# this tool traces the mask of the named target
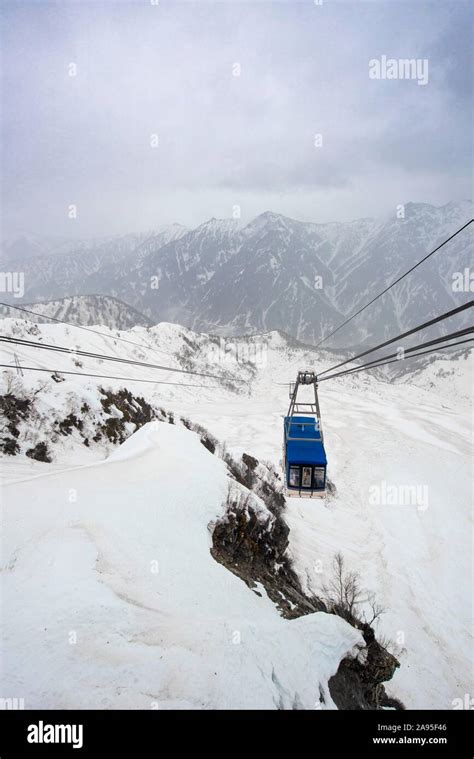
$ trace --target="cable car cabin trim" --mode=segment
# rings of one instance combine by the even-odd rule
[[[320,417],[316,376],[311,372],[299,372],[291,399],[288,415],[284,419],[284,435],[283,456],[285,476],[285,491],[287,496],[306,497],[326,497],[326,473],[327,463]],[[297,403],[297,397],[298,389],[300,384],[313,385],[315,398],[313,403]]]

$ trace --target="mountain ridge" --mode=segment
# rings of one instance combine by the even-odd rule
[[[345,222],[303,222],[268,210],[244,224],[238,219],[211,219],[191,230],[173,224],[158,234],[122,237],[112,243],[109,237],[96,248],[77,247],[72,253],[35,257],[7,255],[5,263],[21,263],[25,273],[25,301],[57,300],[66,296],[103,294],[128,303],[152,322],[173,321],[195,330],[230,336],[244,333],[251,334],[273,329],[282,330],[300,340],[314,344],[353,312],[473,217],[471,201],[459,201],[436,207],[425,203],[406,203],[403,217],[366,218]],[[452,276],[469,264],[468,246],[473,234],[467,229],[442,252],[389,293],[333,341],[335,347],[358,344],[377,338],[385,338],[460,304],[461,294],[452,292]]]

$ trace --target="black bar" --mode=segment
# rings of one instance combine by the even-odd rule
[[[189,747],[195,753],[198,748],[217,749],[222,757],[240,747],[254,756],[257,748],[265,749],[265,757],[272,748],[281,750],[286,741],[297,753],[305,744],[313,756],[322,756],[323,749],[330,751],[332,757],[344,752],[347,759],[360,755],[440,757],[472,757],[472,714],[468,710],[451,711],[296,711],[22,711],[0,711],[0,759],[14,759],[25,756],[158,756],[182,751]],[[27,738],[51,737],[56,735],[50,725],[76,726],[76,731],[63,734],[75,741],[78,749],[73,749],[73,743],[30,743]]]

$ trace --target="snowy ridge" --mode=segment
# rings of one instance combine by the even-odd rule
[[[27,309],[31,312],[22,314],[19,310],[5,306],[0,306],[0,318],[10,317],[14,319],[24,318],[31,322],[50,323],[48,317],[84,326],[104,325],[113,330],[126,330],[136,326],[151,326],[151,322],[144,316],[128,305],[113,297],[100,295],[82,295],[63,298],[57,301],[50,301],[42,303],[25,304],[20,307]],[[38,317],[34,316],[32,312],[37,313]]]

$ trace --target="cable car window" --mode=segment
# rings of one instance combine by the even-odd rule
[[[309,488],[311,488],[312,472],[312,468],[310,467],[303,467],[302,470],[302,487]]]
[[[314,487],[320,489],[324,488],[325,484],[325,467],[314,467]]]
[[[289,485],[292,487],[299,487],[300,483],[300,472],[299,467],[290,467],[289,480]]]

